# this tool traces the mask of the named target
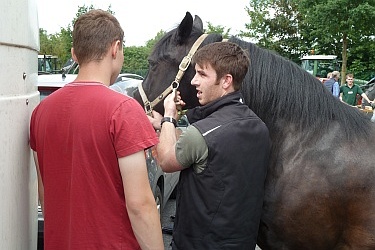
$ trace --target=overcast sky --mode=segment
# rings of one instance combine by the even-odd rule
[[[74,18],[77,12],[79,6],[90,6],[91,4],[96,8],[107,10],[110,4],[125,33],[125,46],[143,46],[149,40],[155,37],[159,30],[168,31],[176,27],[180,22],[188,10],[193,16],[198,15],[202,20],[205,28],[207,28],[207,21],[216,26],[220,25],[226,28],[231,28],[230,34],[237,34],[241,30],[245,31],[245,24],[250,20],[244,8],[249,5],[249,0],[236,0],[228,1],[224,4],[217,0],[187,0],[183,1],[179,0],[115,0],[111,1],[99,0],[64,0],[60,1],[50,0],[36,0],[38,7],[38,13],[39,27],[47,30],[47,34],[53,34],[60,31],[61,26],[66,28]]]

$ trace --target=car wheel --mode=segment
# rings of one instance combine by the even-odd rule
[[[160,218],[161,218],[162,214],[161,216],[162,211],[163,199],[161,191],[159,186],[156,186],[155,191],[155,200],[157,207]]]

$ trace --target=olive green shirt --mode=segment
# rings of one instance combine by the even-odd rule
[[[198,173],[202,172],[206,166],[208,154],[208,148],[206,143],[202,135],[196,127],[190,125],[181,135],[178,140],[175,148],[176,154],[176,158],[180,165],[184,167],[184,168],[193,167],[195,172]]]

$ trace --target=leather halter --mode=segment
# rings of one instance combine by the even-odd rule
[[[167,89],[162,92],[156,99],[151,102],[148,99],[146,95],[142,86],[142,81],[138,86],[139,92],[141,96],[146,114],[152,116],[152,112],[153,108],[169,94],[175,89],[179,88],[180,81],[191,62],[193,56],[201,44],[208,35],[209,34],[202,34],[195,42],[191,48],[189,52],[182,60],[179,66],[179,70],[174,80]]]

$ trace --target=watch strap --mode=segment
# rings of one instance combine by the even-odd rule
[[[173,123],[175,127],[177,127],[177,123],[176,119],[175,119],[172,117],[163,117],[161,120],[161,126],[162,126],[164,122],[168,122]]]

